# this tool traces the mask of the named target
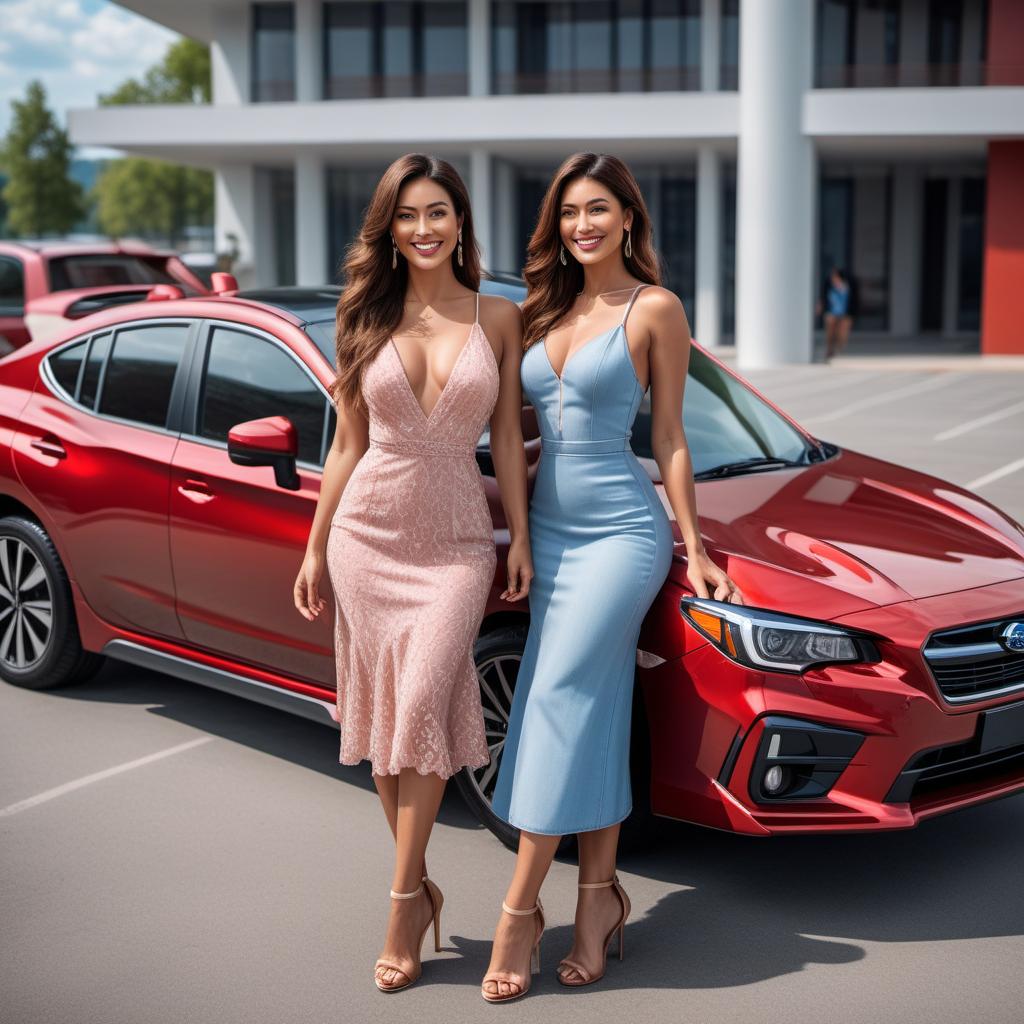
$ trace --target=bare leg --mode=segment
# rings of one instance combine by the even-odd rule
[[[622,905],[614,890],[609,887],[597,889],[579,889],[576,909],[574,943],[568,957],[586,969],[591,978],[601,973],[604,958],[605,940],[622,916]],[[605,828],[578,834],[579,852],[579,883],[606,882],[614,877],[620,826],[616,824]],[[558,971],[564,979],[572,983],[585,980],[573,967],[565,966]]]
[[[399,775],[381,775],[373,774],[372,777],[383,807],[388,824],[393,836],[397,843]],[[427,874],[426,865],[424,860],[422,872],[423,877]]]
[[[424,869],[425,851],[447,781],[434,774],[421,775],[414,769],[403,769],[398,778],[397,793],[398,797],[395,829],[397,853],[392,885],[393,891],[405,893],[415,891],[420,885]],[[418,974],[421,937],[432,916],[432,907],[430,898],[425,889],[416,899],[391,901],[391,911],[382,958],[401,965],[403,974],[411,978]],[[404,979],[393,968],[378,968],[378,978],[385,986],[403,983]]]
[[[838,341],[837,351],[842,352],[846,347],[848,343],[852,324],[852,318],[847,316],[838,319],[838,334],[837,343]]]
[[[510,996],[522,991],[526,987],[529,974],[530,953],[537,937],[538,920],[536,915],[514,916],[503,912],[498,922],[492,947],[492,955],[482,990],[489,995]],[[536,904],[543,882],[550,868],[561,837],[536,834],[522,831],[514,873],[504,901],[513,909],[528,909]]]
[[[826,353],[825,357],[828,362],[835,354],[837,342],[837,318],[831,314],[825,314]]]

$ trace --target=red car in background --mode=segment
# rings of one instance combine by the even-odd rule
[[[694,347],[685,404],[705,545],[746,594],[747,607],[697,600],[687,588],[681,552],[641,632],[634,716],[634,792],[654,813],[753,835],[905,828],[925,817],[1024,790],[1024,530],[979,497],[941,480],[829,444],[808,434],[698,346]],[[17,685],[46,689],[86,679],[107,655],[329,721],[335,698],[330,615],[308,624],[295,613],[291,597],[335,424],[330,399],[336,289],[235,292],[188,298],[166,287],[153,290],[151,301],[95,312],[50,342],[34,341],[0,362],[0,676]],[[492,764],[458,776],[459,786],[480,819],[507,843],[515,838],[489,807],[527,625],[527,611],[502,604],[503,557],[475,649]],[[476,453],[491,503],[498,549],[508,541],[485,436]],[[646,405],[634,426],[633,447],[657,485]],[[529,462],[539,458],[535,419],[524,409]]]
[[[61,314],[64,318],[79,318],[96,309],[96,295],[104,291],[109,297],[106,303],[138,301],[156,284],[176,285],[187,295],[207,294],[208,289],[174,252],[156,250],[140,244],[78,244],[58,241],[22,242],[2,241],[0,245],[0,356],[27,343],[33,335],[33,325],[25,320],[26,306],[54,293],[63,293],[67,299]]]

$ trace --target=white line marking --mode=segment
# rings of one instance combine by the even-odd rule
[[[980,488],[1003,477],[1011,474],[1023,468],[1024,468],[1024,457],[982,476],[970,482],[965,485],[966,489],[973,490]]]
[[[25,799],[0,810],[0,818],[7,817],[43,803],[90,784],[163,758],[177,754],[214,740],[214,736],[204,736],[175,746],[80,778]]]
[[[935,435],[934,440],[939,441],[945,441],[969,432],[978,428],[1008,417],[1024,410],[1024,401],[1019,401],[1011,405],[978,418],[966,422]]]
[[[828,413],[800,418],[802,423],[823,423],[838,419],[857,411],[907,396],[935,389],[954,382],[955,374],[940,373],[933,376],[906,386],[870,396]]]

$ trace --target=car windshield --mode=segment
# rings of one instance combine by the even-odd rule
[[[696,477],[726,465],[754,460],[780,460],[786,462],[804,462],[809,452],[809,443],[788,421],[729,374],[697,347],[692,347],[684,399],[683,421]],[[634,425],[631,445],[637,457],[652,459],[650,393],[643,400]]]
[[[49,259],[50,289],[55,292],[83,288],[124,285],[175,284],[187,294],[196,294],[194,289],[171,274],[167,268],[167,260],[163,257],[145,257],[121,254],[86,253]]]
[[[331,366],[335,366],[336,349],[335,344],[335,319],[318,322],[306,324],[304,330],[313,341]]]

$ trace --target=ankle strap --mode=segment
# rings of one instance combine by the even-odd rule
[[[614,886],[619,881],[616,874],[612,879],[604,882],[592,883],[578,883],[578,889],[596,889]]]
[[[516,909],[509,907],[505,901],[502,901],[502,909],[507,913],[514,916],[528,916],[533,914],[538,910],[538,906],[536,904],[532,907],[528,909]]]
[[[390,896],[394,899],[400,899],[402,900],[416,898],[423,890],[422,882],[415,891],[408,893],[400,893],[390,889]]]

